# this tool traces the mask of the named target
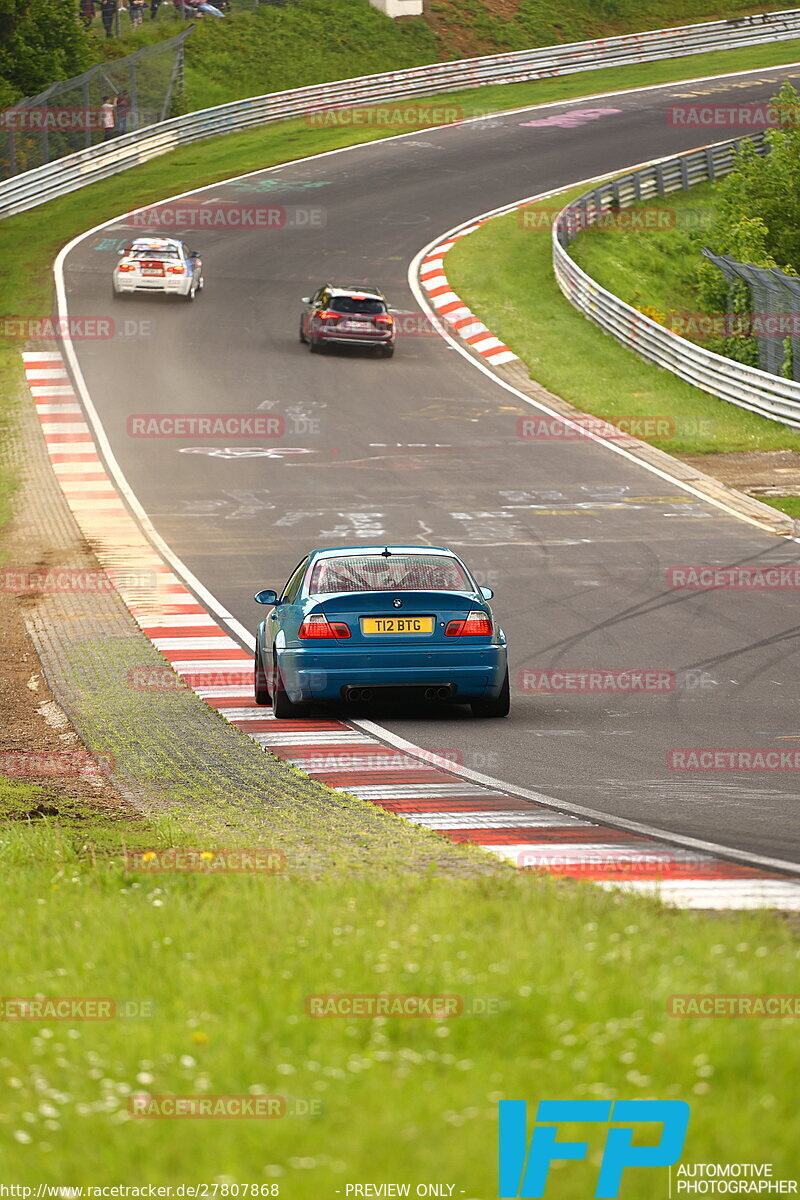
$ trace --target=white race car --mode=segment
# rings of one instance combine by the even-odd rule
[[[196,295],[203,287],[202,262],[198,253],[187,248],[186,244],[176,239],[139,237],[120,251],[120,259],[113,271],[113,295],[117,297],[140,291],[159,292],[169,294],[177,294],[188,300],[194,300]]]

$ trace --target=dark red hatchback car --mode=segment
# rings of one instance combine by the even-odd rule
[[[304,297],[299,332],[300,342],[308,344],[311,352],[319,352],[328,344],[374,347],[385,357],[391,357],[394,352],[395,335],[394,320],[388,309],[385,297],[378,291],[370,288],[337,286],[329,283],[323,286],[311,297]]]

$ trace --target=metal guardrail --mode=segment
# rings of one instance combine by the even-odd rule
[[[19,175],[0,184],[0,218],[14,215],[137,165],[181,145],[283,119],[320,113],[332,109],[397,101],[488,85],[521,82],[614,66],[647,62],[800,37],[800,9],[596,40],[429,65],[269,94],[190,113],[114,139],[112,143],[96,146]]]
[[[553,225],[553,269],[560,288],[571,304],[628,348],[696,387],[730,403],[795,428],[800,428],[800,383],[788,380],[711,352],[669,330],[601,286],[575,263],[566,248],[582,228],[595,223],[607,211],[629,207],[638,201],[666,194],[718,178],[732,171],[738,146],[750,140],[761,154],[769,152],[763,132],[688,153],[651,165],[586,192],[562,210]]]

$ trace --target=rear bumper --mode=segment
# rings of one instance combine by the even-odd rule
[[[332,651],[285,649],[279,653],[279,666],[286,691],[293,702],[342,699],[350,688],[418,688],[452,686],[454,700],[496,697],[500,693],[507,667],[507,651],[504,644],[476,647],[445,648],[400,656],[396,651],[352,651],[341,648]]]
[[[367,333],[356,332],[350,333],[340,330],[333,330],[329,332],[319,328],[313,335],[321,342],[344,345],[385,345],[394,343],[394,331]]]
[[[139,280],[134,283],[123,282],[118,279],[114,279],[114,288],[117,293],[150,292],[156,292],[168,294],[178,294],[185,295],[189,290],[192,282],[185,277],[167,280],[153,279]]]

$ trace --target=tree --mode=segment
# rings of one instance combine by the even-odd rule
[[[81,72],[91,65],[88,36],[79,20],[76,0],[0,0],[0,80],[5,82],[17,98],[37,94],[55,80],[64,79]],[[0,87],[0,95],[8,90]]]

